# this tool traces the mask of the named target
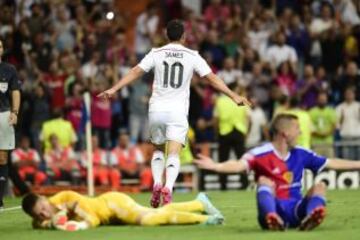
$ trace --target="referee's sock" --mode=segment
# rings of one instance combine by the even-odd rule
[[[3,205],[3,199],[5,192],[5,191],[7,184],[8,173],[8,169],[7,165],[0,165],[0,207],[4,206]]]

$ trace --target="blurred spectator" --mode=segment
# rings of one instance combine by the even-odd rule
[[[349,61],[355,61],[358,59],[359,55],[359,43],[358,39],[356,35],[358,34],[357,31],[359,31],[354,29],[349,25],[345,25],[343,29],[344,39],[344,55],[346,60]]]
[[[216,68],[222,68],[224,58],[226,57],[226,51],[222,44],[220,43],[219,38],[219,32],[214,29],[208,31],[205,41],[203,41],[200,47],[200,51],[204,53],[206,52],[210,54],[212,61]]]
[[[230,156],[230,151],[233,150],[235,151],[236,158],[240,158],[245,151],[245,142],[246,136],[248,132],[250,116],[250,110],[246,107],[239,107],[232,102],[230,98],[224,95],[220,95],[216,100],[214,112],[215,123],[218,130],[219,135],[218,140],[219,144],[218,153],[219,154],[218,158],[220,162],[226,161]],[[220,178],[221,190],[227,190],[227,176],[222,174],[221,173]],[[242,184],[241,188],[246,189],[248,182],[246,175],[242,175]],[[229,87],[230,89],[239,93],[240,89],[236,83],[232,83]]]
[[[354,62],[350,62],[346,64],[345,72],[341,75],[339,77],[334,83],[333,88],[334,92],[332,93],[338,93],[340,96],[337,102],[341,102],[345,100],[345,98],[344,94],[346,89],[350,87],[354,87],[355,91],[355,97],[357,101],[360,101],[360,77],[357,64]]]
[[[271,35],[272,34],[271,29],[266,28],[260,18],[249,18],[250,25],[247,33],[247,37],[249,38],[250,45],[252,49],[259,52],[260,56],[264,56],[268,43],[268,41]]]
[[[118,189],[120,185],[121,180],[121,176],[119,172],[115,167],[117,165],[117,161],[115,155],[99,147],[99,138],[95,135],[91,137],[93,153],[92,151],[93,174],[95,183],[99,184],[103,186],[110,186],[114,190]],[[87,175],[88,158],[87,153],[85,150],[81,155],[82,174],[85,179]]]
[[[313,125],[312,139],[311,143],[312,145],[312,149],[320,155],[325,156],[331,158],[335,156],[333,144],[334,142],[334,137],[336,126],[336,113],[334,108],[328,105],[328,97],[326,92],[320,92],[317,99],[317,106],[310,109],[309,114],[311,118]]]
[[[224,20],[228,18],[230,15],[230,10],[228,6],[221,3],[221,0],[211,0],[210,5],[208,5],[204,11],[204,17],[208,25],[213,24],[216,26],[221,27]]]
[[[354,142],[355,141],[360,141],[360,102],[356,101],[355,94],[355,89],[352,87],[350,87],[345,90],[344,96],[345,94],[345,100],[340,104],[336,107],[336,111],[339,131],[340,131],[340,136],[342,140]],[[360,156],[360,150],[359,146],[351,146],[347,147],[343,147],[342,156],[349,159],[358,160]]]
[[[73,33],[75,32],[75,23],[74,21],[70,19],[70,13],[68,9],[67,9],[65,5],[59,5],[57,6],[56,7],[56,16],[53,20],[53,22],[54,28],[56,32],[56,36],[55,45],[57,49],[61,52],[65,50],[69,50],[74,48],[75,44],[75,37]]]
[[[98,66],[100,59],[100,52],[96,51],[94,51],[91,56],[91,59],[83,65],[81,69],[82,77],[86,79],[90,78],[94,78],[97,74],[99,70],[99,64]]]
[[[30,139],[25,136],[21,136],[19,147],[14,150],[11,154],[12,162],[17,169],[22,180],[30,181],[33,182],[34,186],[39,186],[45,183],[47,177],[45,173],[41,171],[39,167],[41,159],[39,153],[34,149],[30,148]]]
[[[79,46],[81,50],[81,52],[80,53],[82,58],[81,61],[82,64],[86,63],[90,61],[92,57],[95,57],[94,53],[99,51],[98,42],[98,40],[95,34],[93,33],[89,33],[84,40],[84,42],[83,44],[80,42]],[[87,74],[88,70],[84,68],[85,74]],[[93,59],[97,61],[99,60],[97,59]],[[100,55],[96,56],[99,57],[99,56]]]
[[[290,97],[285,95],[281,95],[276,103],[275,109],[273,115],[272,114],[272,118],[273,120],[275,116],[281,113],[285,113],[290,107]]]
[[[64,120],[63,112],[62,109],[53,109],[53,119],[45,121],[42,126],[42,129],[40,135],[40,139],[43,143],[44,148],[44,152],[47,152],[51,147],[50,136],[55,135],[56,137],[56,143],[58,142],[60,146],[64,148],[71,147],[78,139],[76,134],[72,126],[71,122]]]
[[[224,64],[223,70],[218,71],[217,74],[225,83],[226,84],[228,85],[232,83],[241,83],[242,86],[246,87],[247,84],[243,81],[242,80],[242,72],[239,70],[235,68],[235,61],[232,57],[228,57],[224,59]]]
[[[108,149],[110,146],[110,134],[112,117],[111,106],[111,101],[105,101],[97,97],[99,93],[107,88],[107,84],[103,82],[95,82],[93,85],[91,95],[92,93],[91,110],[92,114],[91,115],[92,128],[93,134],[99,138],[100,143],[100,147]]]
[[[298,117],[298,119],[300,130],[300,134],[297,140],[297,144],[305,148],[310,149],[311,147],[311,140],[313,128],[312,123],[312,121],[308,112],[301,108],[299,99],[293,96],[290,100],[289,105],[289,109],[284,112],[287,113],[293,114]]]
[[[135,33],[136,31],[135,40],[135,49],[138,59],[142,59],[147,52],[151,49],[158,27],[159,21],[159,17],[157,12],[158,10],[155,3],[150,3],[147,7],[145,12],[142,13],[137,17],[136,22]]]
[[[250,111],[249,122],[249,129],[246,140],[246,146],[247,148],[251,148],[256,146],[260,144],[264,139],[269,139],[267,128],[268,121],[267,120],[265,113],[261,107],[260,107],[256,98],[251,96],[250,101],[252,102],[252,106]]]
[[[296,14],[292,16],[288,34],[287,35],[287,43],[292,47],[295,49],[298,59],[298,69],[299,77],[303,77],[302,76],[304,65],[305,60],[309,57],[309,53],[311,42],[310,36],[306,28],[301,22],[300,16]]]
[[[332,7],[330,3],[326,1],[322,1],[321,4],[320,16],[318,17],[313,18],[313,19],[310,26],[310,30],[311,34],[315,37],[324,32],[328,30],[333,26],[334,22],[333,16],[334,14]]]
[[[276,40],[275,44],[271,46],[266,50],[265,57],[265,61],[267,61],[273,69],[274,69],[278,68],[281,64],[285,62],[289,62],[290,63],[290,67],[293,72],[296,72],[298,58],[296,52],[294,48],[290,46],[285,44],[286,42],[286,38],[284,33],[280,31],[276,33]]]
[[[129,135],[125,133],[120,133],[118,140],[118,145],[112,150],[112,154],[116,156],[117,161],[116,165],[121,173],[122,179],[129,178],[140,178],[140,186],[142,190],[149,190],[152,186],[152,178],[151,169],[147,166],[146,166],[144,161],[144,157],[141,151],[137,145],[130,146],[130,140]]]
[[[45,121],[49,119],[50,115],[50,111],[49,100],[48,96],[46,94],[46,90],[44,84],[41,84],[41,83],[36,85],[34,91],[34,95],[32,95],[30,107],[31,117],[31,130],[30,128],[31,135],[31,139],[34,145],[37,150],[41,150],[40,138],[40,134],[42,126]]]
[[[249,86],[251,94],[256,98],[258,103],[262,106],[264,107],[268,106],[270,97],[269,95],[269,91],[271,79],[269,75],[265,74],[263,71],[263,67],[261,63],[255,63],[252,68],[252,71],[244,74],[244,78],[248,80],[245,80],[250,83],[250,86]]]
[[[193,49],[197,49],[199,45],[204,39],[206,34],[207,28],[207,27],[203,20],[202,16],[197,16],[194,12],[189,10],[186,14],[186,19],[184,24],[186,40],[188,46]]]
[[[49,72],[50,69],[50,65],[53,59],[51,58],[53,57],[52,52],[52,47],[50,43],[49,42],[45,42],[45,37],[43,32],[38,32],[34,37],[34,38],[33,42],[31,46],[30,53],[31,58],[36,64],[36,66],[40,71],[45,72]],[[27,45],[23,46],[21,47],[27,47],[25,46]]]
[[[307,109],[312,107],[316,105],[318,92],[325,89],[321,89],[323,85],[320,78],[319,81],[315,76],[313,67],[310,65],[306,65],[304,69],[304,79],[301,80],[297,82],[296,91],[296,92],[298,96],[300,100],[301,98],[301,106]]]
[[[71,146],[63,147],[60,142],[59,138],[54,134],[49,135],[50,148],[44,155],[47,171],[47,175],[52,181],[63,180],[71,181],[72,184],[80,184],[80,166],[76,160],[76,156]]]
[[[148,103],[150,96],[150,90],[149,86],[144,79],[140,79],[133,84],[130,88],[129,107],[129,111],[130,115],[129,120],[130,134],[131,142],[135,144],[140,140],[144,142],[147,141],[149,135],[148,122]]]
[[[360,24],[360,18],[357,12],[356,7],[353,3],[358,1],[346,0],[332,0],[334,7],[336,13],[340,15],[341,19],[345,24],[358,25]]]
[[[260,62],[259,58],[259,54],[254,50],[249,47],[247,47],[241,51],[240,51],[239,55],[240,53],[239,63],[240,67],[244,73],[252,71],[253,67],[255,64]]]
[[[275,81],[278,86],[283,94],[287,96],[291,96],[295,94],[296,90],[296,76],[291,67],[291,64],[287,61],[282,63],[281,63],[279,67],[278,68],[278,73],[276,78]]]
[[[63,108],[65,105],[65,87],[64,89],[65,84],[66,76],[63,71],[59,68],[59,65],[57,61],[53,61],[50,66],[50,72],[46,73],[43,75],[41,75],[41,80],[45,85],[49,87],[50,90],[51,106],[52,109],[59,108]]]
[[[32,37],[41,32],[43,28],[45,22],[44,21],[44,13],[39,3],[34,2],[30,7],[31,9],[31,16],[27,21],[29,31]]]
[[[82,97],[83,86],[79,83],[74,83],[74,84],[71,89],[71,92],[69,96],[66,100],[66,120],[70,121],[76,133],[79,135],[79,134],[81,130],[82,108],[84,107],[83,104],[83,95]]]
[[[125,35],[123,32],[119,32],[117,33],[116,34],[114,40],[111,47],[109,47],[106,53],[106,58],[107,62],[115,62],[115,63],[120,65],[121,66],[124,64],[128,55],[127,43]]]
[[[321,39],[322,64],[325,68],[328,73],[331,74],[335,74],[339,66],[343,63],[344,55],[344,37],[341,32],[339,24],[336,23],[327,31],[322,34]]]

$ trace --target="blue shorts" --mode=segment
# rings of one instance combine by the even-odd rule
[[[306,209],[308,202],[309,199],[305,197],[306,198],[298,199],[285,199],[287,200],[280,199],[276,199],[276,210],[277,214],[281,217],[285,224],[285,227],[294,228],[298,227],[303,219],[305,218],[306,214]],[[259,214],[258,212],[258,220],[262,228],[266,229],[267,227],[265,219],[265,213],[260,212],[258,207]]]

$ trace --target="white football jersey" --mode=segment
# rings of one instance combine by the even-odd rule
[[[187,48],[179,44],[170,43],[160,48],[153,48],[142,60],[138,65],[141,68],[146,72],[147,72],[154,68],[154,79],[152,93],[149,103],[149,112],[179,112],[187,115],[189,107],[190,84],[194,71],[202,77],[212,72],[211,69],[203,58],[199,54],[198,52]]]

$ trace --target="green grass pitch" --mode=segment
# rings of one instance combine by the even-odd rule
[[[128,226],[103,226],[98,228],[85,231],[72,233],[49,230],[32,230],[30,224],[30,218],[21,212],[21,210],[7,211],[0,213],[0,240],[7,240],[11,239],[22,240],[43,240],[41,239],[58,240],[84,239],[129,240],[145,240],[149,239],[160,240],[209,240],[213,239],[220,240],[224,239],[265,240],[276,240],[287,239],[285,240],[310,239],[329,239],[343,240],[360,239],[360,190],[328,191],[328,209],[327,216],[324,223],[318,228],[310,232],[300,232],[296,230],[288,230],[284,232],[267,232],[260,230],[257,224],[254,192],[233,191],[225,192],[209,192],[209,195],[216,206],[222,211],[226,218],[226,223],[222,226],[172,226],[150,227]],[[193,198],[196,194],[187,194],[175,193],[175,201],[185,201]],[[149,194],[131,195],[139,202],[143,204],[148,205]],[[19,205],[21,199],[8,199],[4,200],[7,208]]]

